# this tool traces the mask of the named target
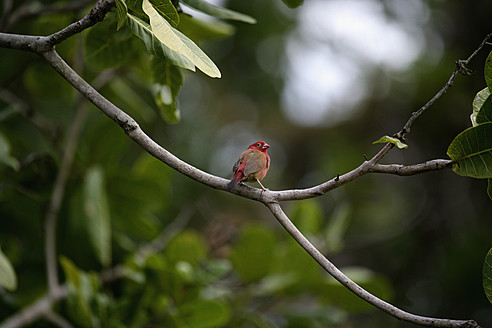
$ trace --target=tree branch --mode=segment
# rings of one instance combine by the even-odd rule
[[[401,176],[406,176],[418,174],[431,171],[439,170],[450,167],[452,164],[452,160],[436,159],[437,160],[425,161],[427,162],[411,165],[389,164],[376,164],[370,169],[370,173],[382,173],[393,174]]]
[[[433,318],[416,315],[402,310],[378,298],[365,290],[350,279],[324,256],[295,226],[286,215],[278,203],[266,203],[266,205],[279,222],[306,252],[326,271],[334,278],[344,286],[356,295],[379,309],[401,320],[423,326],[442,327],[463,327],[475,328],[479,327],[475,321],[471,320],[457,320]]]
[[[418,110],[412,114],[400,132],[398,132],[396,136],[402,140],[410,131],[411,126],[418,117],[438,100],[453,84],[455,79],[458,74],[470,75],[471,71],[466,67],[469,63],[482,49],[487,43],[490,38],[492,38],[492,33],[489,33],[483,40],[480,44],[467,59],[463,60],[457,60],[455,69],[446,83],[429,101]]]

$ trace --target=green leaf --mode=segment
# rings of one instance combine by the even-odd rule
[[[304,0],[282,0],[282,2],[290,8],[296,8],[303,4]]]
[[[225,327],[231,316],[231,311],[228,305],[223,302],[215,300],[196,299],[179,307],[179,311],[180,315],[186,323],[186,327],[195,328],[204,328]]]
[[[127,21],[128,25],[134,34],[142,40],[145,44],[148,52],[160,58],[167,60],[174,65],[193,71],[195,71],[195,66],[187,57],[176,51],[172,50],[159,40],[152,32],[150,25],[139,18],[128,13],[128,19]]]
[[[454,172],[460,175],[476,178],[492,178],[492,123],[484,123],[468,129],[459,134],[451,143],[447,151],[448,156],[454,161],[453,168]]]
[[[104,170],[99,166],[92,166],[86,174],[84,182],[83,205],[84,212],[87,220],[86,225],[88,229],[89,239],[98,259],[103,266],[108,266],[111,262],[111,230],[110,215],[105,186]]]
[[[398,148],[403,149],[407,148],[408,146],[398,139],[393,137],[385,136],[383,136],[378,140],[374,142],[373,143],[373,144],[382,143],[391,143],[397,146]]]
[[[491,248],[486,255],[483,267],[483,285],[484,291],[490,303],[492,303],[492,248]]]
[[[69,293],[68,300],[68,314],[78,325],[78,326],[90,328],[95,326],[94,322],[95,320],[90,304],[99,286],[97,276],[93,274],[88,274],[77,268],[71,260],[61,255],[60,262],[64,271]]]
[[[350,222],[352,211],[347,203],[343,203],[336,207],[334,214],[331,217],[327,225],[325,237],[327,250],[331,253],[335,253],[340,251],[343,247],[344,241],[344,236]]]
[[[489,89],[492,91],[492,51],[491,51],[488,56],[485,63],[484,71],[484,75],[486,83]]]
[[[171,0],[149,0],[151,4],[157,12],[171,24],[171,26],[175,27],[179,26],[180,18],[176,10],[176,9],[172,3]]]
[[[476,117],[476,123],[479,124],[490,122],[492,122],[492,96],[489,96],[485,101],[483,104]]]
[[[207,21],[196,18],[186,14],[180,14],[180,24],[178,28],[181,32],[196,42],[199,41],[204,41],[217,39],[227,37],[233,35],[235,32],[235,28],[233,25],[217,20],[207,20]]]
[[[171,263],[175,264],[181,261],[187,262],[193,265],[196,265],[206,258],[207,251],[207,247],[206,243],[200,235],[192,231],[186,231],[181,233],[171,240],[167,247],[166,246],[165,254]]]
[[[11,263],[5,255],[0,248],[0,286],[1,286],[8,290],[13,291],[17,289],[17,278],[15,272]]]
[[[240,277],[245,282],[250,282],[255,281],[263,277],[269,272],[274,255],[275,240],[273,234],[268,230],[259,226],[250,226],[245,229],[242,232],[238,242],[233,247],[231,253],[231,259],[235,269]]]
[[[91,68],[98,70],[102,70],[119,66],[132,57],[131,45],[128,41],[131,35],[130,33],[119,32],[115,32],[116,22],[114,15],[108,15],[108,18],[91,28],[85,36],[84,56],[87,63]]]
[[[209,57],[192,41],[180,32],[172,27],[164,18],[162,18],[149,2],[148,0],[142,0],[142,10],[149,16],[152,32],[162,43],[172,50],[177,52],[183,55],[187,58],[204,73],[212,77],[221,77],[221,73],[217,67]]]
[[[294,205],[291,213],[291,217],[293,222],[303,233],[314,234],[318,232],[321,225],[322,219],[322,209],[318,201],[313,199],[307,199],[299,201]]]
[[[20,164],[18,160],[10,154],[11,150],[11,148],[10,144],[8,140],[4,134],[0,132],[0,163],[6,164],[7,165],[11,167],[15,170],[19,170],[20,166]]]
[[[487,87],[477,93],[474,99],[472,104],[473,108],[472,114],[470,116],[471,121],[473,126],[475,126],[478,124],[476,120],[479,112],[481,110],[487,100],[487,105],[485,106],[489,106],[492,105],[492,101],[491,103],[492,98],[489,97],[491,93],[489,87],[488,89]]]
[[[125,23],[127,18],[128,10],[127,6],[124,0],[116,0],[116,4],[117,24],[117,30],[119,30]]]
[[[209,15],[214,16],[218,18],[234,20],[240,21],[251,24],[256,24],[256,19],[250,16],[211,4],[203,0],[182,0],[181,2],[190,7]]]
[[[180,118],[180,113],[177,107],[176,100],[180,89],[183,83],[182,75],[178,67],[175,66],[166,61],[154,60],[152,62],[152,69],[154,77],[154,81],[156,82],[154,93],[155,101],[160,110],[161,117],[168,123],[178,123]]]

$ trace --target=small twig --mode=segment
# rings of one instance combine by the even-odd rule
[[[410,132],[411,127],[415,120],[425,111],[431,106],[452,86],[457,75],[459,74],[470,75],[470,70],[466,68],[469,63],[482,49],[486,45],[488,40],[492,37],[492,33],[489,33],[483,40],[480,44],[467,59],[463,60],[458,60],[456,63],[456,67],[455,69],[446,83],[429,101],[418,110],[412,114],[400,132],[396,136],[399,138],[404,138],[406,134]]]
[[[326,271],[334,278],[344,286],[356,295],[379,309],[401,320],[419,325],[436,327],[479,328],[478,324],[472,320],[457,320],[433,318],[416,315],[402,310],[380,299],[362,288],[350,279],[324,256],[294,225],[284,212],[278,203],[266,203],[266,205],[279,222],[306,252]]]

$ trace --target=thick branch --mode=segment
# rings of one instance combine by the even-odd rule
[[[416,315],[404,311],[378,298],[365,290],[350,279],[332,263],[320,252],[316,248],[295,226],[286,215],[278,203],[266,203],[267,206],[280,223],[305,251],[315,260],[334,278],[352,292],[367,302],[381,310],[401,320],[424,326],[441,327],[475,327],[479,327],[475,321],[471,320],[457,320],[433,318]]]

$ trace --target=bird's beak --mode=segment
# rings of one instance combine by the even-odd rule
[[[266,143],[262,146],[263,149],[267,149],[271,146],[270,145]]]

